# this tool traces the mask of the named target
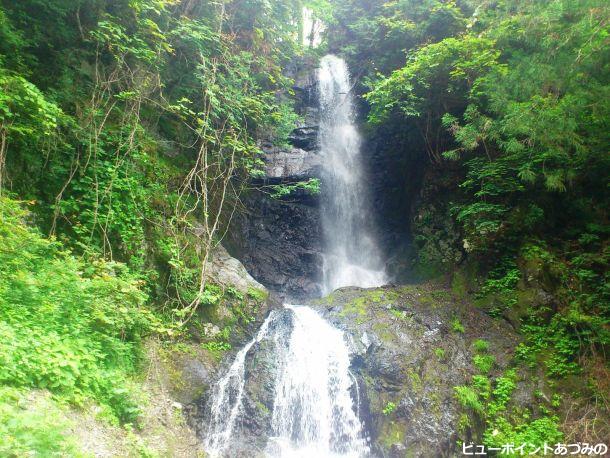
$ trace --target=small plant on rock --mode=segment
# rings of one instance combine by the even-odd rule
[[[395,411],[397,407],[396,404],[390,401],[391,402],[387,402],[387,403],[383,410],[382,409],[383,414],[387,416],[391,414]]]

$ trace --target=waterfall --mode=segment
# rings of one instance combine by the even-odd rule
[[[264,456],[283,458],[361,458],[371,455],[363,426],[358,414],[358,387],[350,368],[350,353],[346,336],[308,306],[285,305],[284,309],[272,311],[252,340],[237,353],[233,362],[214,388],[209,401],[209,417],[204,449],[211,456],[236,456],[230,449],[239,438],[236,433],[237,426],[248,421],[244,406],[247,378],[247,360],[257,357],[256,350],[268,341],[273,342],[276,371],[273,376],[274,400]],[[373,236],[374,232],[361,159],[361,140],[355,125],[349,75],[345,61],[330,54],[322,59],[318,74],[321,113],[319,139],[323,161],[323,186],[321,216],[325,245],[322,289],[326,294],[341,286],[373,287],[383,284],[386,279],[380,254]]]
[[[348,286],[374,287],[382,285],[386,280],[382,258],[373,235],[369,197],[363,171],[361,139],[354,122],[354,113],[352,91],[348,69],[345,61],[333,55],[327,55],[321,61],[319,72],[319,90],[321,114],[319,136],[320,147],[323,160],[323,177],[324,189],[322,194],[321,217],[325,246],[325,259],[323,271],[323,290],[326,295],[339,287]]]
[[[278,311],[272,311],[267,318],[253,339],[240,350],[226,373],[217,383],[213,391],[209,422],[204,445],[207,453],[213,456],[219,456],[230,444],[231,436],[242,407],[245,381],[245,363],[247,354],[253,346],[267,336],[271,323],[276,322]]]
[[[277,353],[273,356],[278,360],[270,435],[264,456],[275,458],[308,458],[315,456],[322,458],[355,458],[369,456],[369,450],[351,391],[358,391],[349,369],[350,363],[348,347],[344,333],[330,324],[312,309],[306,306],[285,305],[285,309],[272,311],[253,339],[240,350],[226,373],[218,382],[212,392],[207,432],[204,445],[207,453],[212,457],[233,456],[230,451],[236,426],[246,417],[243,406],[246,378],[246,360],[251,351],[264,340],[277,342]]]
[[[359,457],[368,454],[368,448],[364,440],[362,425],[354,410],[354,403],[350,394],[353,382],[349,369],[350,364],[349,351],[342,331],[335,328],[309,307],[286,305],[295,315],[294,324],[285,358],[284,370],[278,376],[276,387],[272,424],[272,433],[267,450],[270,456],[293,457]]]

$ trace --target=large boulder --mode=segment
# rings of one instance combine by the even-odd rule
[[[232,287],[243,293],[247,293],[248,291],[257,290],[265,292],[266,288],[252,277],[241,262],[237,259],[232,257],[222,245],[218,244],[212,250],[207,268],[207,276],[215,283],[228,287]]]
[[[365,422],[369,427],[375,456],[396,458],[410,456],[426,457],[453,456],[461,427],[460,422],[464,410],[455,399],[455,386],[468,384],[477,371],[473,363],[474,351],[472,344],[477,339],[483,339],[489,343],[489,353],[496,359],[490,375],[499,375],[510,361],[517,339],[508,323],[493,319],[471,306],[456,299],[447,288],[434,284],[369,289],[345,288],[336,291],[328,297],[316,301],[315,305],[328,320],[346,332],[353,349],[352,370],[360,381],[361,391],[368,413]],[[477,418],[470,418],[469,423],[474,429],[481,428]]]

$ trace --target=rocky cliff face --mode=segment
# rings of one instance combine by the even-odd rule
[[[364,290],[357,288],[341,289],[316,303],[328,320],[346,332],[353,345],[352,366],[360,385],[360,393],[371,437],[374,456],[401,458],[407,456],[434,457],[455,455],[458,436],[462,437],[463,409],[456,400],[454,386],[467,384],[477,372],[473,359],[475,352],[472,344],[477,339],[483,339],[489,343],[490,354],[495,358],[494,373],[499,374],[507,365],[516,343],[516,338],[508,324],[494,320],[471,306],[460,303],[448,289],[436,284],[426,284]],[[474,435],[479,434],[476,417],[472,416],[467,420]]]
[[[317,198],[306,192],[296,190],[282,199],[270,198],[268,191],[272,185],[294,183],[320,177],[320,160],[317,137],[318,129],[318,114],[315,71],[310,67],[293,69],[295,81],[294,87],[296,108],[303,119],[288,137],[289,145],[279,146],[269,141],[262,141],[260,146],[265,164],[265,175],[252,183],[252,187],[260,190],[250,192],[242,198],[248,211],[234,217],[226,242],[228,250],[244,264],[252,276],[271,290],[296,300],[319,295],[318,282],[322,262],[318,202]]]

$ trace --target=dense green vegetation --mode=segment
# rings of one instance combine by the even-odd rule
[[[80,453],[63,432],[61,409],[95,402],[107,423],[137,424],[140,391],[134,379],[142,360],[142,339],[149,335],[178,336],[193,316],[225,295],[238,304],[245,299],[234,291],[223,291],[206,280],[206,262],[241,204],[240,196],[261,173],[259,139],[283,145],[298,118],[293,109],[286,69],[297,60],[308,61],[328,50],[342,54],[350,63],[372,135],[383,135],[396,155],[422,167],[422,190],[434,187],[435,205],[419,201],[421,218],[413,226],[414,254],[413,271],[431,276],[449,275],[457,295],[473,300],[495,318],[508,320],[522,335],[512,368],[497,378],[489,375],[495,363],[484,341],[475,342],[473,363],[479,372],[468,385],[455,387],[456,402],[485,424],[483,440],[489,445],[518,441],[549,442],[567,438],[593,442],[608,434],[610,318],[608,219],[610,155],[610,7],[604,0],[273,0],[233,0],[214,2],[187,0],[0,0],[0,455]],[[526,372],[549,388],[535,411],[517,412],[510,406],[517,376]],[[303,5],[328,25],[319,49],[304,49]],[[459,257],[439,251],[435,221],[444,220],[455,234],[449,246]],[[272,187],[270,194],[280,198],[298,189],[317,193],[318,180]],[[229,325],[204,348],[218,356],[229,349]],[[46,390],[33,411],[23,407],[37,390]],[[468,440],[474,425],[465,417],[461,439]],[[252,320],[238,306],[234,322]],[[453,332],[468,332],[456,317]],[[389,401],[383,412],[390,415],[397,406]]]
[[[124,265],[93,258],[86,260],[75,258],[57,242],[48,240],[22,222],[27,214],[13,201],[2,197],[0,204],[0,381],[2,385],[0,399],[1,424],[0,451],[3,455],[16,456],[34,451],[41,453],[63,449],[60,423],[54,413],[59,407],[50,400],[44,401],[50,416],[35,412],[20,412],[19,403],[26,403],[24,389],[31,388],[47,389],[59,399],[78,405],[94,398],[102,408],[101,414],[112,423],[134,423],[137,419],[139,409],[137,395],[130,377],[137,370],[142,336],[162,325],[144,306],[146,299],[139,282]]]
[[[570,398],[561,405],[576,411],[565,422],[576,429],[571,436],[601,439],[607,431],[607,396],[610,296],[608,288],[608,181],[610,168],[609,105],[610,80],[609,13],[607,2],[558,0],[546,1],[377,1],[340,0],[335,12],[339,33],[331,38],[362,71],[361,90],[370,107],[369,123],[408,157],[420,155],[428,170],[422,186],[435,188],[433,205],[421,207],[414,229],[416,271],[432,276],[451,272],[458,293],[472,292],[478,303],[494,316],[505,318],[520,329],[525,341],[518,347],[516,366],[543,367],[551,385]],[[558,421],[557,417],[539,412],[528,433],[528,418],[506,417],[493,405],[503,379],[497,379],[493,393],[487,384],[473,380],[475,387],[457,387],[456,396],[465,406],[493,419],[497,436],[485,435],[488,444],[525,437],[556,439],[557,426],[541,427]],[[430,229],[439,220],[450,221],[459,244],[450,247],[457,256],[437,250],[439,234]],[[535,297],[541,290],[552,296],[547,301]],[[595,433],[586,432],[587,424],[597,428]],[[582,380],[576,389],[571,377]]]
[[[0,0],[0,396],[0,454],[14,456],[77,453],[62,437],[61,404],[82,405],[95,402],[109,423],[137,424],[141,394],[134,380],[142,358],[142,338],[151,334],[181,336],[188,320],[204,306],[217,304],[225,295],[237,305],[245,300],[210,283],[205,274],[207,257],[223,234],[250,177],[260,174],[261,162],[257,142],[261,137],[283,145],[297,118],[289,98],[278,96],[290,90],[290,80],[282,74],[289,61],[303,52],[302,2],[131,0],[30,0],[17,2]],[[34,389],[48,390],[53,398],[42,400],[40,409],[22,410]],[[217,340],[206,344],[218,352],[226,351],[233,327],[226,325]],[[232,321],[251,319],[236,305]],[[290,185],[314,190],[316,183]],[[280,197],[292,188],[273,188]]]
[[[221,4],[184,1],[51,1],[1,2],[0,8],[0,168],[3,190],[36,204],[31,207],[42,230],[63,240],[68,246],[124,262],[153,288],[152,295],[176,298],[175,310],[198,304],[201,259],[192,259],[192,235],[195,231],[208,250],[223,231],[248,177],[260,174],[261,163],[256,140],[262,135],[278,144],[284,142],[296,119],[289,100],[277,96],[278,91],[288,91],[291,82],[281,72],[293,56],[302,51],[296,37],[301,21],[300,9],[290,3],[229,2]]]

